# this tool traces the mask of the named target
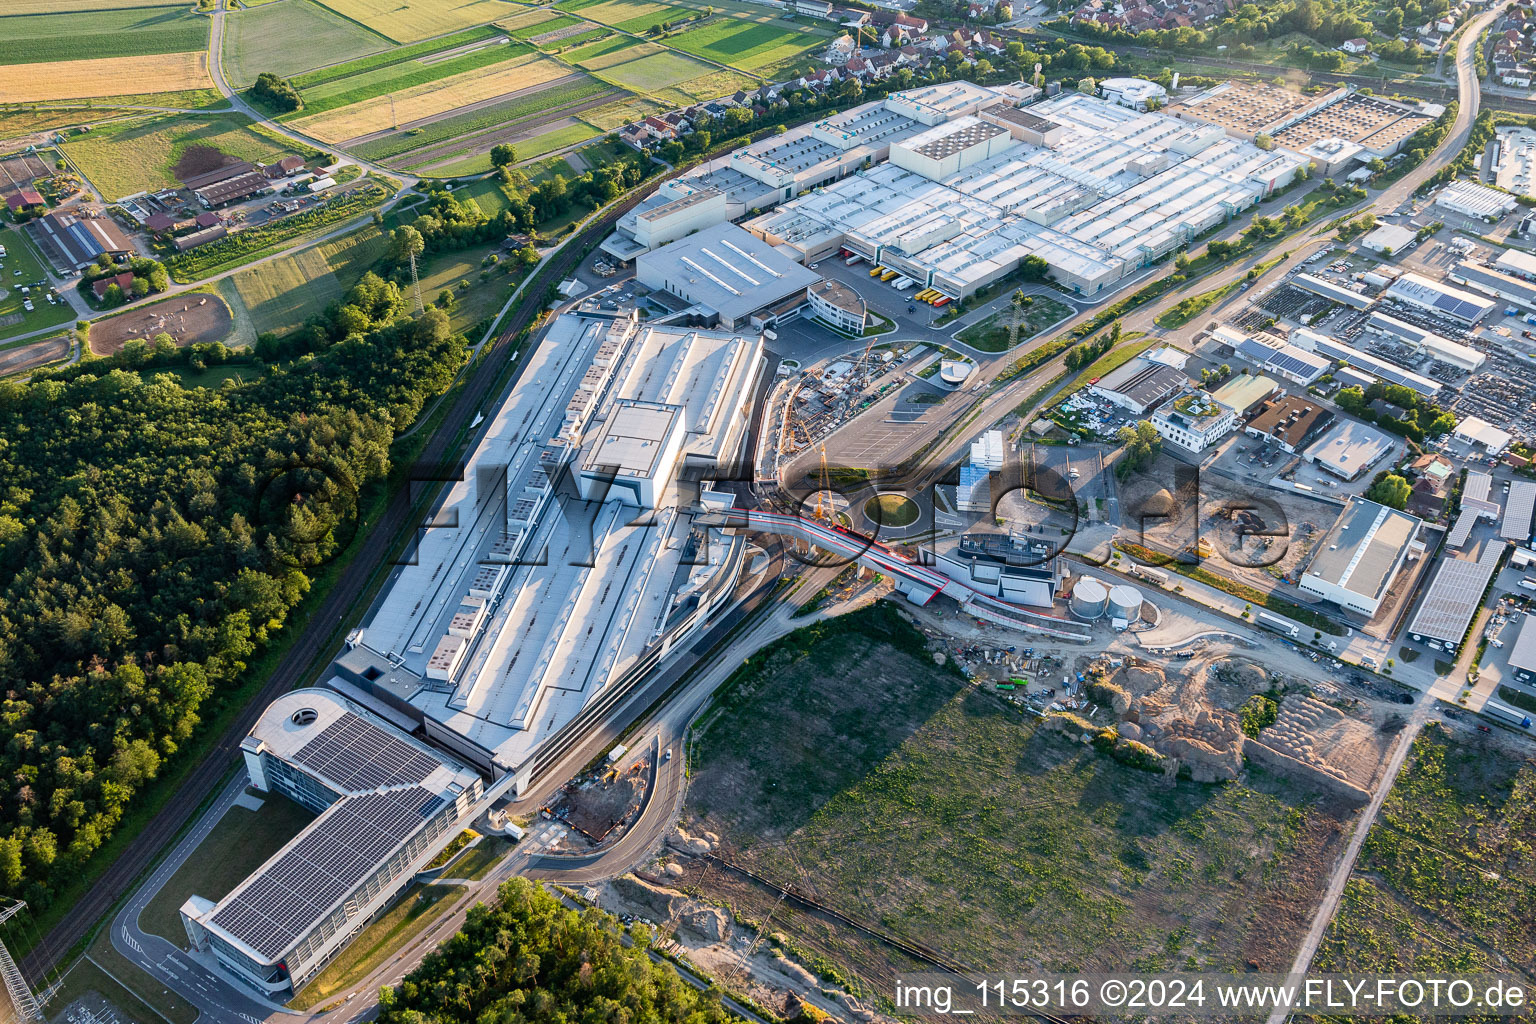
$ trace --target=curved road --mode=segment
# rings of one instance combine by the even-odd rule
[[[919,429],[906,431],[886,461],[889,466],[901,465],[921,482],[939,478],[970,439],[1006,416],[1012,409],[1065,368],[1065,353],[1024,376],[990,392],[970,404],[954,399],[929,409]],[[1329,210],[1330,217],[1394,209],[1458,153],[1469,137],[1480,103],[1473,53],[1477,38],[1498,12],[1488,12],[1469,23],[1457,52],[1460,101],[1454,125],[1439,148],[1416,168],[1391,185],[1353,206]],[[1121,318],[1124,332],[1138,331],[1174,342],[1193,337],[1209,314],[1182,328],[1167,331],[1157,326],[1156,318],[1186,297],[1237,282],[1251,269],[1289,246],[1293,255],[1253,282],[1252,292],[1278,281],[1306,255],[1334,243],[1332,231],[1314,241],[1283,239],[1157,299]],[[836,460],[839,435],[857,434],[873,418],[886,416],[898,401],[894,392],[825,438],[829,459]],[[819,467],[820,451],[807,448],[783,466],[781,481],[791,481]],[[1031,347],[1025,347],[978,361],[977,378],[989,381]],[[1035,348],[1091,319],[1097,310],[1087,310],[1057,326],[1036,341]],[[1150,273],[1123,287],[1105,301],[1127,295],[1154,278]],[[1221,237],[1234,238],[1252,217],[1234,223]],[[936,345],[950,342],[936,333],[920,340]],[[1286,203],[1298,203],[1309,191],[1284,197]],[[1260,206],[1252,215],[1274,213]],[[1317,232],[1317,225],[1308,225],[1302,232]],[[1044,407],[1051,396],[1045,396],[1037,408]],[[951,429],[964,420],[965,430]]]
[[[350,1021],[370,1016],[374,986],[391,983],[460,921],[466,909],[514,871],[574,881],[616,875],[636,864],[669,830],[681,798],[684,767],[681,746],[692,717],[743,657],[805,622],[789,618],[791,607],[782,604],[750,625],[697,669],[689,683],[644,726],[641,734],[675,750],[675,758],[659,767],[652,799],[628,835],[613,848],[578,865],[525,851],[512,855],[460,899],[452,911],[344,999],[360,997]],[[239,793],[242,780],[225,781],[239,741],[260,709],[279,693],[304,680],[304,674],[348,611],[356,609],[374,574],[376,560],[355,558],[328,594],[307,629],[263,687],[187,781],[78,906],[76,914],[56,928],[26,962],[34,973],[49,965],[46,949],[58,954],[86,936],[92,923],[154,862],[164,838],[177,835],[207,798],[214,797],[217,811]],[[253,1023],[274,1015],[285,1022],[304,1017],[245,996],[168,944],[146,947],[136,927],[137,911],[165,878],[155,875],[114,919],[112,939],[119,950],[149,967],[150,973],[219,1020],[241,1019]],[[1457,54],[1462,106],[1445,143],[1420,167],[1361,206],[1395,206],[1461,149],[1479,106],[1470,46],[1464,41]],[[486,403],[498,369],[495,357],[482,360],[422,456],[427,462],[443,459],[452,439]],[[1055,370],[1054,363],[985,397],[973,422],[982,430]],[[397,537],[408,521],[410,503],[402,487],[378,524],[363,524],[378,537]],[[1196,283],[1204,291],[1236,280],[1265,255],[1253,255]],[[1179,299],[1172,294],[1126,318],[1125,327],[1159,332],[1151,320]],[[500,350],[530,320],[535,310],[519,309],[493,347]],[[635,199],[618,205],[581,236],[598,238]],[[559,274],[569,273],[579,247],[569,246],[549,256]],[[958,433],[927,456],[931,466],[960,448],[967,439]],[[218,817],[208,813],[180,843],[189,850]],[[1463,40],[1475,40],[1494,12],[1475,20]],[[1332,903],[1319,908],[1317,933],[1331,915]],[[220,70],[215,80],[237,106],[244,106],[228,89]],[[213,47],[222,32],[223,5],[217,13]],[[804,592],[813,594],[822,583],[814,578]],[[1054,333],[1087,319],[1084,313]],[[1308,963],[1313,945],[1302,951]]]

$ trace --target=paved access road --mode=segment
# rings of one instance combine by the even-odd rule
[[[1012,411],[1018,404],[1064,369],[1065,354],[972,402],[963,390],[930,411],[917,429],[905,430],[878,460],[886,466],[900,465],[912,472],[916,489],[942,476],[957,461],[970,440]],[[1337,209],[1332,216],[1392,210],[1459,153],[1469,136],[1481,103],[1474,61],[1475,41],[1498,13],[1489,11],[1470,22],[1462,35],[1457,60],[1460,100],[1454,125],[1439,148],[1418,167],[1354,207]],[[1247,256],[1181,289],[1175,289],[1122,318],[1122,328],[1127,332],[1138,331],[1176,342],[1192,337],[1215,310],[1180,329],[1166,331],[1155,324],[1156,317],[1186,297],[1239,281],[1251,269],[1287,248],[1286,241]],[[856,438],[889,416],[898,399],[892,393],[825,438],[829,461],[836,463],[841,456],[839,441]],[[1250,292],[1278,281],[1304,257],[1335,242],[1330,238],[1290,244],[1293,255],[1254,282]],[[800,480],[819,466],[820,450],[812,446],[782,467],[780,482]],[[1028,348],[981,359],[974,379],[991,380]],[[1083,312],[1036,340],[1037,347],[1093,318],[1092,310]],[[932,332],[914,338],[899,331],[879,340],[911,340],[946,345],[948,340]],[[1235,238],[1254,216],[1275,212],[1256,207],[1251,216],[1222,235]],[[1152,278],[1151,273],[1122,288],[1112,299],[1129,294]],[[1285,199],[1291,204],[1305,199],[1311,190]],[[1051,399],[1047,396],[1037,408],[1045,408]]]
[[[83,939],[93,925],[155,861],[165,841],[181,832],[206,800],[228,798],[226,779],[239,743],[262,708],[280,693],[307,681],[307,668],[323,653],[347,612],[356,612],[384,559],[356,557],[329,591],[313,619],[262,688],[164,808],[133,841],[76,908],[25,961],[29,973],[37,977],[59,955]],[[778,608],[730,642],[651,723],[663,748],[670,735],[676,752],[695,709],[741,659],[791,627],[786,608]],[[422,457],[433,464],[444,459],[472,416],[487,405],[506,345],[538,312],[525,306],[516,311],[428,443]],[[1491,11],[1469,25],[1457,58],[1462,102],[1456,124],[1445,143],[1417,170],[1363,205],[1366,210],[1378,204],[1395,205],[1456,154],[1468,135],[1479,104],[1470,46],[1494,15]],[[204,996],[210,1000],[209,1015],[216,1020],[259,1018],[251,1009],[254,997],[229,998],[230,985],[187,965],[184,954],[171,959],[146,946],[139,958],[157,978],[176,978],[178,991],[195,1001]],[[577,876],[606,877],[628,870],[670,827],[674,810],[662,798],[648,808],[632,831],[636,839],[574,870]],[[531,865],[526,854],[512,856],[467,895],[439,925],[427,930],[381,974],[398,976],[460,922],[465,909],[515,870],[548,871],[548,864]],[[1056,371],[1055,363],[984,398],[972,422],[980,431]],[[400,489],[378,522],[363,524],[363,531],[385,541],[401,536],[412,511],[407,488]],[[1266,256],[1255,254],[1197,283],[1202,290],[1233,282]],[[678,753],[658,773],[655,794],[680,794],[682,759]],[[1151,320],[1178,299],[1171,295],[1126,319],[1126,328],[1158,332]],[[572,272],[581,246],[577,241],[546,257],[558,276]],[[638,196],[614,208],[579,237],[583,240],[604,236],[617,218],[638,200]],[[925,458],[934,467],[960,450],[969,436],[958,430]],[[373,1000],[364,994],[348,1021],[369,1017]],[[293,1021],[295,1014],[255,1003],[264,1015]],[[137,936],[124,933],[119,950],[131,951]],[[216,55],[221,26],[212,36],[210,45]],[[1318,910],[1324,926],[1333,909]],[[377,976],[364,982],[371,987],[381,983]],[[229,90],[219,72],[220,90]]]

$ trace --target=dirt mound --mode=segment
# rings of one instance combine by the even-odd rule
[[[1230,660],[1216,665],[1216,672],[1221,680],[1250,692],[1264,692],[1270,688],[1270,673],[1259,665],[1245,661]]]
[[[1161,669],[1153,667],[1136,665],[1126,667],[1115,681],[1124,689],[1134,696],[1156,692],[1166,685],[1167,677]]]
[[[1171,491],[1166,488],[1162,488],[1147,497],[1142,509],[1144,515],[1155,517],[1163,517],[1172,516],[1176,510],[1175,498]]]
[[[1176,758],[1190,769],[1192,778],[1200,783],[1235,779],[1243,769],[1243,736],[1237,715],[1223,709],[1205,709],[1192,718],[1170,716],[1154,721],[1142,721],[1143,740],[1160,754]]]
[[[643,910],[657,921],[676,920],[680,926],[709,941],[715,942],[727,940],[732,935],[732,920],[730,914],[719,908],[629,874],[615,879],[612,884],[614,892],[623,900]]]
[[[232,163],[239,163],[238,158],[226,154],[215,147],[204,145],[194,145],[187,148],[173,168],[173,174],[179,181],[212,171]]]

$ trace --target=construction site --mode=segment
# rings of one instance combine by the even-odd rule
[[[793,1011],[801,1001],[858,1020],[892,1012],[881,1000],[895,978],[913,971],[1003,971],[1059,963],[1084,971],[1132,962],[1182,970],[1283,970],[1304,928],[1352,818],[1377,779],[1402,719],[1394,701],[1338,669],[1320,672],[1301,652],[1265,648],[1261,633],[1215,623],[1191,604],[1151,610],[1151,622],[1091,642],[1020,647],[1020,634],[981,622],[941,600],[919,609],[885,603],[818,622],[766,650],[724,686],[694,731],[684,817],[662,852],[631,876],[587,893],[602,906],[653,922],[671,949],[774,1012]]]

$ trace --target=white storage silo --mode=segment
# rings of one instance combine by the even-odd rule
[[[1133,623],[1139,618],[1143,599],[1138,589],[1130,585],[1120,584],[1112,587],[1109,592],[1109,613],[1113,618],[1124,619],[1128,623]]]
[[[1074,585],[1072,589],[1069,605],[1072,615],[1084,620],[1095,620],[1104,616],[1109,604],[1109,590],[1099,581],[1089,577],[1080,577]]]

